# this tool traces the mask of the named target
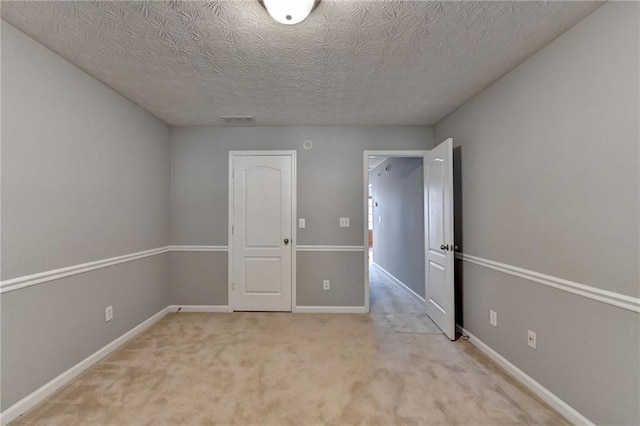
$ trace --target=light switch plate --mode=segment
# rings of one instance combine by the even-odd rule
[[[342,227],[350,227],[350,222],[349,217],[340,217],[339,222],[339,226]]]
[[[299,218],[299,228],[301,228],[301,229],[306,227],[305,218]]]

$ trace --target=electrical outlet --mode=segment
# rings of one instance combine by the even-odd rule
[[[378,222],[381,223],[382,219],[381,220],[381,216],[378,216]]]
[[[106,307],[105,310],[105,321],[107,322],[112,320],[113,318],[113,306],[109,305],[111,306]]]
[[[330,290],[330,280],[323,280],[323,290]]]
[[[301,228],[301,229],[306,227],[305,218],[299,218],[299,228]]]
[[[495,327],[497,327],[497,312],[492,310],[490,310],[490,324]]]
[[[531,348],[536,349],[537,341],[537,337],[535,332],[530,330],[528,330],[528,344]]]
[[[349,217],[340,217],[339,220],[339,226],[342,227],[350,227],[350,221]]]

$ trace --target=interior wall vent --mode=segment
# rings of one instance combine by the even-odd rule
[[[225,124],[236,125],[248,125],[255,124],[255,121],[254,116],[220,116],[219,118],[223,120]]]

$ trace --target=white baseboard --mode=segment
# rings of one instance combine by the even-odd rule
[[[414,297],[418,300],[424,303],[426,302],[424,298],[423,298],[410,288],[398,279],[385,269],[373,261],[372,264],[382,272],[390,279],[400,286],[402,288],[407,291]]]
[[[38,389],[17,402],[0,414],[0,424],[4,426],[6,425],[49,396],[93,365],[130,340],[157,322],[169,312],[169,308],[163,308],[162,310],[102,348],[42,386]]]
[[[293,310],[294,313],[366,313],[366,308],[363,306],[296,306]],[[176,313],[180,307],[180,312],[203,313],[215,313],[234,312],[229,306],[223,305],[170,305],[168,308],[170,312]]]
[[[231,312],[229,306],[225,305],[170,305],[168,308],[170,312],[176,313],[180,307],[180,312],[203,313],[214,313]]]
[[[367,313],[367,308],[364,306],[296,306],[293,310],[294,313],[325,313],[348,314],[358,314]]]
[[[571,423],[577,425],[594,426],[594,424],[567,403],[547,389],[479,339],[462,327],[457,325],[458,331],[462,334],[469,337],[469,342],[472,344],[497,364],[510,375],[563,416]]]

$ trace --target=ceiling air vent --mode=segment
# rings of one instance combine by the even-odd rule
[[[255,121],[254,116],[220,116],[219,118],[223,120],[225,124],[234,125],[251,125],[255,124]]]

